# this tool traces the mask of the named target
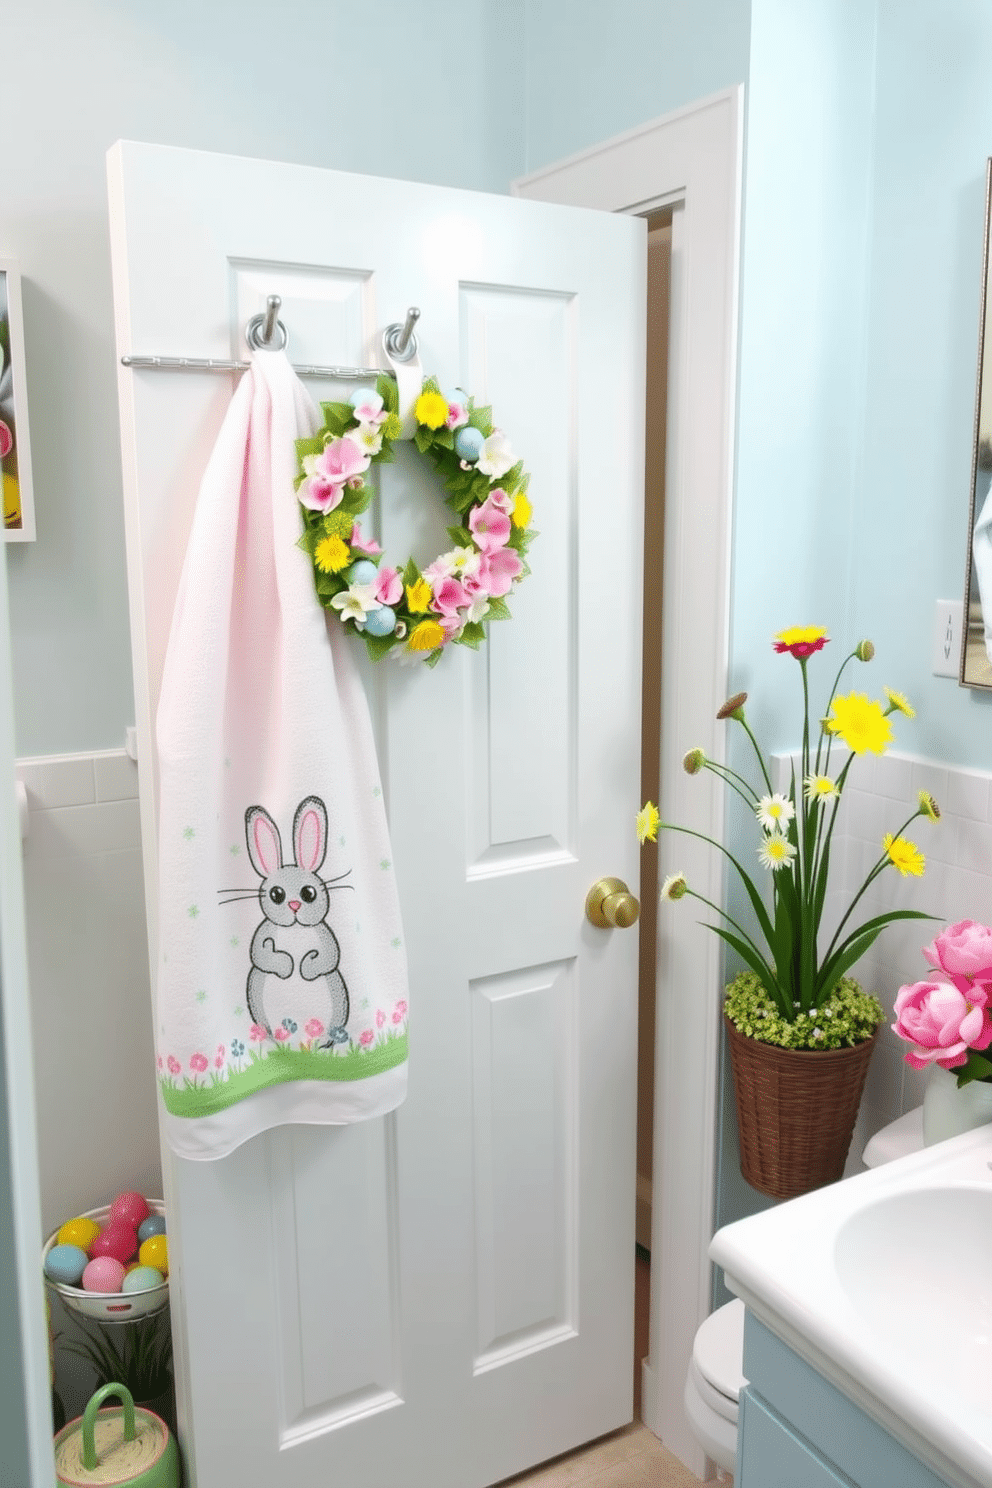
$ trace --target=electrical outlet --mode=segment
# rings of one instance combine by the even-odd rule
[[[959,677],[963,610],[963,601],[938,600],[935,607],[932,660],[932,670],[935,675],[955,678]]]

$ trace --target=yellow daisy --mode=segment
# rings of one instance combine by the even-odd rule
[[[441,428],[447,421],[449,410],[447,400],[439,393],[428,391],[422,393],[415,404],[414,413],[417,423],[433,430]]]
[[[883,689],[889,701],[890,707],[885,711],[890,712],[898,711],[910,719],[915,718],[915,711],[903,694],[902,694],[884,685]]]
[[[933,822],[939,822],[941,815],[940,808],[930,793],[921,789],[918,794],[919,810]]]
[[[925,869],[925,857],[913,843],[902,837],[893,838],[891,834],[886,834],[883,840],[883,847],[891,862],[899,871],[902,876],[922,876]]]
[[[314,551],[314,559],[319,569],[325,573],[336,573],[348,566],[351,557],[349,546],[335,533],[321,539],[317,544]]]
[[[646,841],[656,841],[658,828],[660,821],[660,814],[658,808],[649,800],[636,815],[636,829],[639,843],[643,845]]]
[[[891,726],[879,702],[869,699],[863,694],[853,693],[848,696],[835,698],[832,707],[832,715],[825,722],[826,729],[831,733],[839,736],[853,753],[860,755],[868,751],[878,754],[883,754],[892,737]]]

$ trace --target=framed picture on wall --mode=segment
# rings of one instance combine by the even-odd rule
[[[5,539],[10,542],[33,541],[36,534],[31,472],[19,271],[15,261],[0,258],[0,477],[2,485]]]

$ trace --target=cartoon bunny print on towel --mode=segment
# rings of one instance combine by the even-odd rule
[[[330,900],[328,886],[318,875],[326,853],[328,824],[325,803],[314,795],[301,800],[293,821],[294,861],[283,864],[280,833],[274,820],[260,804],[249,807],[245,819],[247,846],[252,865],[262,879],[258,898],[264,917],[253,934],[250,950],[251,967],[247,981],[247,1002],[251,1018],[277,1040],[315,1020],[324,1027],[317,1046],[324,1048],[348,1042],[349,992],[339,968],[340,944],[326,921]]]

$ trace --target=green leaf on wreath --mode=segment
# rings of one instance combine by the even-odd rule
[[[420,453],[423,454],[427,451],[432,441],[432,434],[430,430],[418,425],[414,435],[414,441]]]
[[[489,404],[480,408],[472,408],[469,419],[469,425],[480,430],[486,438],[490,437],[493,428],[492,417],[492,408]]]
[[[470,531],[464,527],[450,527],[446,530],[454,546],[463,547],[471,546],[473,541]]]
[[[398,409],[398,394],[396,382],[388,375],[382,372],[376,380],[376,390],[383,400],[383,406],[386,413],[396,413]]]
[[[454,434],[452,430],[443,427],[435,431],[434,436],[434,441],[435,447],[440,447],[447,450],[453,450],[454,446]]]
[[[322,452],[324,445],[322,436],[307,438],[295,440],[295,445],[301,465],[304,458],[311,455],[317,455]]]
[[[381,659],[399,643],[399,639],[394,633],[384,637],[371,636],[365,633],[364,637],[371,660],[376,661]]]
[[[404,586],[408,588],[414,586],[421,577],[419,569],[412,558],[408,560],[402,576]]]
[[[373,493],[371,488],[364,484],[355,490],[346,490],[339,505],[336,510],[354,516],[364,513],[370,505]]]
[[[354,409],[350,404],[337,402],[331,403],[322,403],[321,406],[327,430],[335,437],[340,437],[348,426],[354,422]]]
[[[467,622],[459,638],[461,642],[474,650],[478,649],[481,643],[485,638],[485,628],[480,622]]]
[[[489,605],[486,618],[492,620],[499,620],[508,619],[512,616],[507,603],[500,597],[491,597],[489,601]]]
[[[324,516],[321,523],[324,534],[329,536],[334,535],[344,538],[350,538],[353,524],[350,512],[343,510],[343,502],[341,507],[337,508]]]
[[[441,658],[443,649],[439,647],[429,654],[426,660],[426,665],[431,668],[437,665]]]

